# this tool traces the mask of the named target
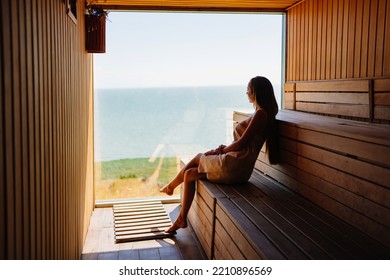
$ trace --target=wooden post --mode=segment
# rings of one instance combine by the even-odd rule
[[[374,85],[374,81],[373,79],[369,79],[368,81],[369,99],[369,121],[372,122],[373,122],[374,118]]]
[[[294,83],[293,86],[293,109],[295,112],[296,108],[296,83]]]

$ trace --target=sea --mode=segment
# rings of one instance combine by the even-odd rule
[[[94,138],[95,162],[107,161],[132,158],[149,158],[182,156],[188,156],[214,148],[222,144],[229,144],[232,140],[232,121],[233,111],[254,112],[253,106],[248,101],[246,93],[246,85],[240,86],[215,86],[193,87],[104,89],[96,89],[94,97]],[[279,89],[275,88],[275,93]]]

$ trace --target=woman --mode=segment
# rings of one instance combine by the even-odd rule
[[[228,146],[222,145],[203,154],[201,153],[195,156],[178,174],[169,184],[159,190],[168,195],[172,195],[175,188],[182,183],[184,183],[184,188],[182,200],[182,207],[178,218],[166,232],[170,233],[174,232],[178,229],[187,227],[187,215],[194,197],[195,191],[195,182],[199,179],[207,179],[212,182],[218,183],[235,184],[243,183],[247,182],[251,175],[257,158],[261,148],[266,140],[269,160],[271,164],[277,163],[277,143],[276,136],[275,117],[278,111],[278,106],[274,94],[272,85],[268,79],[264,77],[257,76],[250,80],[247,87],[247,94],[249,102],[253,104],[255,111],[252,115],[245,120],[237,124],[234,130],[234,142]]]

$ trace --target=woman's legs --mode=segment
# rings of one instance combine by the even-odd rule
[[[184,175],[187,170],[191,168],[197,168],[199,164],[200,158],[202,155],[203,154],[199,153],[189,162],[185,165],[182,169],[172,181],[165,186],[160,189],[160,192],[166,193],[168,195],[172,195],[175,188],[182,183],[183,183],[184,179]]]
[[[197,167],[192,167],[194,168],[189,168],[184,172],[183,177],[184,186],[182,200],[181,210],[179,215],[176,220],[170,228],[165,231],[169,233],[173,232],[180,228],[184,228],[187,227],[187,216],[191,206],[194,197],[195,191],[195,182],[199,179],[206,178],[206,173],[199,173]]]

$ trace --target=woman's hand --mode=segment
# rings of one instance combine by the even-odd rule
[[[211,150],[204,153],[205,156],[211,155],[215,155],[219,154],[215,151],[217,150]]]
[[[204,153],[205,156],[213,155],[217,154],[213,151],[215,150],[211,150]]]
[[[223,145],[221,145],[215,150],[219,153],[217,154],[223,154],[223,149],[227,146]]]
[[[208,151],[203,154],[207,156],[210,155],[218,155],[223,153],[223,148],[227,147],[224,145],[220,145],[219,147],[213,150]]]

